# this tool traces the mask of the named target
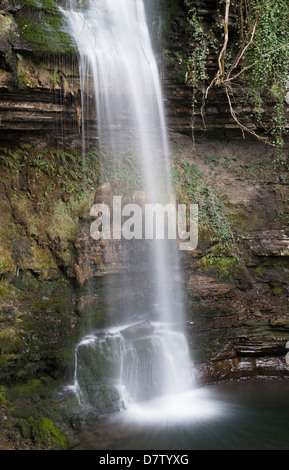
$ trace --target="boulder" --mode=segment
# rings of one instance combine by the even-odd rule
[[[145,336],[147,336],[153,333],[154,329],[153,325],[148,321],[144,321],[137,324],[131,326],[123,330],[121,330],[121,333],[125,338],[130,339],[136,339]]]

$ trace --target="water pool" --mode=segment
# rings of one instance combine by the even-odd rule
[[[84,430],[79,437],[79,443],[74,450],[220,450],[289,450],[289,381],[277,380],[250,380],[209,386],[196,390],[191,393],[179,396],[179,400],[174,404],[171,398],[150,401],[126,411],[116,414],[97,423],[95,427]]]

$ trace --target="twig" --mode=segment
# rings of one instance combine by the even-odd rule
[[[232,71],[236,69],[247,50],[253,43],[260,16],[264,7],[268,0],[264,0],[258,13],[258,15],[254,23],[250,34],[250,38],[248,42],[244,47],[225,76],[225,59],[229,38],[229,17],[231,0],[226,0],[226,8],[224,20],[224,32],[225,34],[223,47],[218,58],[218,70],[214,78],[209,85],[206,90],[204,97],[205,101],[207,99],[209,91],[213,85],[224,86],[231,115],[242,131],[244,139],[245,137],[245,132],[250,133],[258,139],[270,145],[273,145],[268,138],[259,135],[254,131],[241,123],[238,118],[236,113],[233,107],[230,95],[231,89],[230,83],[235,80],[242,74],[257,64],[262,60],[272,54],[289,46],[289,43],[281,46],[265,54],[261,55],[259,59],[250,65],[245,67],[231,78]],[[245,3],[247,7],[246,1]]]
[[[230,112],[232,117],[241,129],[243,134],[244,139],[245,137],[245,132],[247,132],[251,134],[257,138],[257,139],[262,141],[272,146],[274,145],[265,137],[259,135],[251,129],[241,123],[238,119],[235,111],[232,105],[232,104],[230,96],[229,87],[230,86],[226,85],[225,88],[227,98],[230,109]]]
[[[285,43],[287,44],[280,46],[280,47],[269,52],[263,55],[256,61],[248,66],[243,68],[242,70],[232,77],[222,81],[223,84],[230,82],[234,80],[243,73],[249,69],[253,67],[257,64],[262,60],[272,54],[278,51],[287,47],[289,47],[289,43]]]

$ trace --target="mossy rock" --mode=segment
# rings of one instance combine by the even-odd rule
[[[33,424],[32,429],[32,436],[35,443],[39,445],[48,450],[67,450],[70,446],[70,441],[67,435],[54,424],[51,419],[42,417]]]
[[[16,423],[16,427],[19,431],[23,439],[28,440],[30,440],[32,437],[32,432],[31,419],[26,419],[20,418],[18,422]],[[32,418],[32,422],[34,422],[33,420]]]
[[[38,410],[35,408],[30,407],[26,406],[22,403],[18,404],[16,404],[16,406],[10,408],[9,413],[10,416],[16,418],[20,420],[26,420],[31,419],[29,420],[34,420],[39,418]]]
[[[201,272],[211,273],[215,274],[218,278],[222,280],[226,280],[232,282],[239,278],[240,272],[241,274],[242,269],[240,265],[240,262],[236,256],[234,257],[218,256],[214,256],[211,254],[202,258],[199,263],[199,268]]]
[[[37,374],[44,375],[49,367],[49,372],[53,375],[57,370],[61,375],[66,367],[70,367],[74,360],[74,348],[78,338],[78,333],[76,328],[71,332],[71,323],[73,319],[75,305],[73,291],[69,281],[62,278],[46,281],[29,272],[21,272],[12,280],[13,284],[3,284],[1,291],[3,295],[0,299],[0,378],[6,382],[17,379],[26,380]]]
[[[31,0],[22,0],[17,2],[21,5],[21,7],[18,18],[18,22],[20,30],[21,39],[32,45],[34,51],[56,53],[76,53],[76,48],[70,35],[65,32],[65,19],[54,0],[41,0],[37,1]]]
[[[91,384],[86,390],[87,398],[89,402],[94,408],[97,413],[102,415],[103,414],[111,413],[119,411],[120,403],[120,396],[118,392],[114,387],[112,383],[103,381],[98,383]]]
[[[283,318],[271,319],[270,321],[270,325],[272,328],[284,330],[289,330],[289,319],[285,317]]]

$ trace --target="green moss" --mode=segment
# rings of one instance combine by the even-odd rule
[[[71,334],[71,321],[75,307],[71,287],[69,281],[60,278],[55,280],[44,280],[38,279],[30,273],[20,272],[18,276],[13,279],[15,286],[14,297],[9,301],[0,298],[0,379],[8,383],[21,379],[22,381],[47,372],[47,369],[56,370],[61,374],[65,368],[69,367],[73,361],[73,349],[78,339],[77,334],[77,329],[75,329],[75,336]]]
[[[59,64],[47,61],[43,58],[40,64],[36,57],[27,57],[17,53],[17,68],[18,86],[25,89],[27,86],[31,88],[40,86],[51,89],[62,89],[65,95],[69,93],[75,95],[79,92],[79,81],[74,78],[73,79],[69,79],[73,65],[71,61],[67,62],[66,66],[63,62],[60,69]]]
[[[9,415],[14,418],[20,419],[31,420],[37,419],[39,418],[38,409],[34,407],[28,406],[23,402],[19,400],[15,403],[12,402],[12,405],[9,410]]]
[[[7,392],[5,387],[1,386],[0,387],[0,406],[2,406],[6,404],[7,402]]]
[[[98,183],[98,166],[94,153],[86,157],[84,166],[81,152],[51,151],[24,146],[20,148],[10,149],[5,148],[0,151],[0,174],[5,182],[10,181],[14,191],[9,192],[9,197],[3,197],[0,203],[0,208],[3,216],[0,222],[0,273],[15,273],[19,270],[31,270],[43,279],[59,276],[58,266],[65,267],[68,271],[72,269],[73,261],[72,257],[73,249],[73,244],[78,227],[79,217],[89,213],[94,200],[93,186]],[[60,249],[55,252],[53,242],[59,236]],[[23,227],[26,233],[23,235]]]
[[[271,319],[270,322],[270,326],[277,329],[285,330],[289,330],[289,319],[285,317],[283,318],[279,318]]]
[[[259,277],[263,277],[266,273],[266,272],[265,268],[264,268],[260,266],[256,268],[256,272]]]
[[[71,44],[70,36],[58,30],[61,28],[61,21],[51,21],[51,18],[42,22],[36,19],[22,17],[18,19],[22,37],[28,42],[32,43],[37,50],[43,52],[52,52],[56,53],[67,52],[71,52],[74,50]]]
[[[278,286],[276,287],[274,287],[273,290],[273,294],[276,296],[280,296],[284,293],[282,288]]]
[[[0,408],[3,407],[4,412],[0,417],[0,426],[1,430],[10,431],[9,436],[18,445],[35,449],[52,450],[65,450],[72,446],[67,435],[63,430],[67,428],[68,432],[72,429],[79,432],[81,427],[81,423],[77,417],[77,411],[80,407],[76,399],[73,404],[66,401],[66,397],[62,397],[57,393],[63,386],[63,381],[57,382],[50,377],[43,376],[23,382],[20,382],[13,386],[0,386]],[[2,419],[5,412],[5,420]]]
[[[214,256],[210,254],[205,256],[200,260],[199,267],[200,270],[206,272],[212,272],[216,274],[219,278],[228,280],[229,281],[233,281],[235,278],[237,273],[239,273],[241,269],[239,259],[236,257],[230,257]]]
[[[163,45],[171,44],[175,44],[179,40],[181,35],[184,31],[185,26],[185,21],[183,5],[184,4],[183,0],[167,0],[164,2],[157,2],[154,0],[146,0],[146,9],[150,8],[152,11],[151,16],[154,11],[154,23],[157,28],[156,34],[158,35],[158,41],[161,41]],[[162,16],[162,20],[161,25],[159,23],[160,14]]]
[[[12,369],[15,364],[15,358],[14,354],[1,354],[0,357],[0,364],[1,372],[0,377],[3,379],[7,377],[9,370],[11,367]]]
[[[32,438],[32,426],[33,420],[29,419],[28,420],[21,418],[20,418],[16,425],[16,427],[19,431],[22,437],[26,440],[28,440]]]
[[[15,385],[14,390],[16,393],[21,394],[25,394],[29,395],[34,393],[39,390],[39,386],[41,385],[41,380],[39,379],[32,379],[32,380],[26,383],[19,384]]]
[[[6,246],[0,245],[0,274],[7,272],[15,271],[15,266],[11,258],[11,250],[10,252],[9,246]]]
[[[19,87],[21,88],[24,86],[26,87],[28,84],[29,86],[29,77],[27,72],[27,68],[23,59],[22,56],[18,55],[18,62],[17,75]]]
[[[15,291],[14,287],[10,284],[6,283],[3,281],[2,282],[0,285],[0,299],[3,298],[5,298],[5,300],[9,300],[15,298]]]
[[[76,52],[76,49],[71,38],[67,33],[63,31],[64,27],[64,19],[56,4],[53,0],[41,0],[37,1],[31,0],[26,0],[18,2],[25,6],[20,11],[18,21],[22,38],[33,45],[36,50],[43,52],[51,52],[55,53]],[[31,12],[35,13],[34,18]]]
[[[84,173],[82,168],[83,161],[81,152],[70,153],[57,150],[40,149],[22,144],[20,148],[5,148],[0,151],[0,173],[6,186],[0,201],[0,209],[2,216],[0,223],[0,273],[2,277],[0,288],[0,379],[4,384],[17,380],[24,380],[47,373],[61,375],[72,363],[74,359],[73,352],[81,326],[74,315],[75,303],[71,282],[64,278],[62,271],[69,275],[73,274],[74,260],[74,245],[79,225],[79,218],[88,215],[94,199],[97,175],[94,174],[97,163],[94,158],[87,158]],[[74,327],[72,336],[72,323]]]
[[[32,425],[32,435],[35,443],[42,446],[46,449],[59,450],[65,450],[69,448],[70,442],[68,436],[55,425],[52,420],[42,417]]]

